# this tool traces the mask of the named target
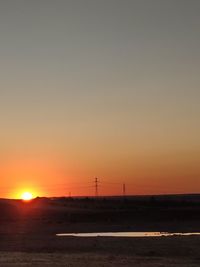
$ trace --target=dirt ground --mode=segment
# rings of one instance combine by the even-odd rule
[[[31,253],[9,252],[0,252],[0,266],[5,267],[23,267],[40,267],[44,266],[53,267],[110,267],[118,266],[122,267],[130,267],[134,266],[143,267],[200,267],[200,261],[196,260],[186,259],[175,259],[159,257],[140,257],[124,255],[119,255],[107,254],[103,255],[96,253],[75,253],[71,254],[65,253]]]
[[[45,266],[54,267],[61,266],[72,267],[110,267],[119,266],[130,267],[134,266],[143,267],[200,267],[200,236],[182,237],[170,237],[148,238],[101,238],[97,237],[93,238],[81,238],[32,235],[28,235],[19,234],[17,235],[1,235],[0,244],[0,266],[5,267],[20,266],[41,267]]]

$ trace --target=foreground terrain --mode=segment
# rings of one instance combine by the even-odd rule
[[[193,260],[175,259],[159,257],[144,257],[122,256],[109,255],[87,254],[65,254],[55,253],[51,254],[47,253],[16,253],[0,253],[0,266],[8,267],[13,266],[27,266],[31,267],[34,266],[38,267],[42,266],[55,267],[95,267],[93,266],[101,267],[105,266],[109,267],[120,266],[128,267],[132,266],[147,267],[179,267],[199,267],[199,261]]]
[[[75,267],[106,266],[110,267],[114,266],[163,267],[200,267],[200,236],[178,236],[147,238],[124,238],[98,237],[88,238],[66,237],[57,237],[56,233],[68,232],[117,231],[151,231],[198,232],[200,223],[199,196],[175,196],[162,198],[147,197],[123,199],[119,198],[115,199],[37,199],[29,203],[24,203],[20,201],[10,200],[0,200],[0,266],[4,267],[19,266],[58,266]]]
[[[106,266],[110,267],[119,266],[161,267],[179,267],[195,267],[200,266],[200,254],[199,250],[200,244],[200,236],[180,237],[181,236],[173,237],[145,238],[83,238],[64,237],[27,235],[20,234],[18,235],[12,236],[6,235],[2,236],[0,243],[0,266],[4,267],[15,266],[64,266],[73,267],[78,266],[82,267],[97,266]]]

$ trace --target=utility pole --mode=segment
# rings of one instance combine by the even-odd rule
[[[96,177],[94,181],[95,185],[95,196],[98,197],[98,191],[99,181],[97,177]]]
[[[126,186],[124,182],[123,184],[123,195],[125,198],[126,194]]]

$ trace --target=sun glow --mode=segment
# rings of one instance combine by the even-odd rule
[[[29,201],[33,199],[33,194],[29,192],[24,192],[23,194],[22,192],[21,199],[25,201]]]

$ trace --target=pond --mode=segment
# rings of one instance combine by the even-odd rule
[[[196,235],[200,235],[200,233],[198,232],[193,232],[179,233],[173,232],[175,233],[169,232],[97,232],[93,233],[62,233],[56,234],[56,236],[63,237],[133,237],[155,237],[174,236],[187,236]]]

